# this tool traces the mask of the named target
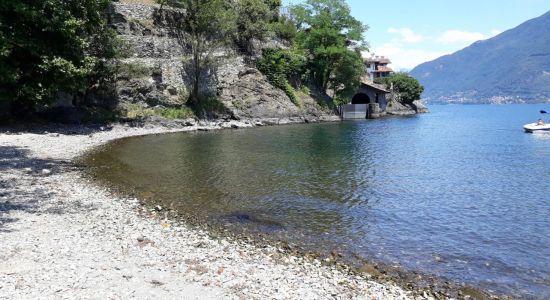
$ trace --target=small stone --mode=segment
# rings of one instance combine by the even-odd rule
[[[155,210],[160,211],[162,211],[163,208],[159,205],[157,205],[156,207],[155,205]]]
[[[376,267],[376,266],[369,264],[365,264],[358,269],[358,270],[360,273],[364,273],[377,277],[381,275],[381,273]]]
[[[138,243],[140,247],[144,247],[149,245],[151,246],[155,244],[155,242],[143,236],[141,236],[137,238]]]
[[[23,169],[25,170],[24,171],[27,173],[32,173],[33,172],[32,168],[28,167]]]
[[[154,279],[151,281],[151,284],[158,286],[164,285],[164,283]]]
[[[53,172],[51,170],[47,169],[42,169],[41,173],[43,174],[41,175],[49,175]]]
[[[196,121],[194,119],[188,118],[190,119],[185,119],[184,121],[184,125],[187,126],[192,126],[196,125]]]

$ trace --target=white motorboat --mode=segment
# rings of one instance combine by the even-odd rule
[[[540,132],[550,132],[550,124],[545,124],[531,123],[523,126],[524,130],[529,133]]]

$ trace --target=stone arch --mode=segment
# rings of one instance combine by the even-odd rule
[[[369,104],[370,102],[370,98],[367,94],[363,93],[358,93],[354,95],[352,99],[352,104]]]

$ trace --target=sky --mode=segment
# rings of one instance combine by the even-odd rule
[[[397,70],[407,71],[424,62],[432,60],[444,55],[453,53],[477,41],[492,37],[502,32],[513,28],[528,20],[539,16],[550,10],[550,0],[403,0],[376,1],[372,0],[347,0],[353,16],[370,27],[365,36],[370,46],[370,52],[379,55],[389,57],[392,62],[390,66]],[[283,0],[283,4],[298,4],[302,0]]]

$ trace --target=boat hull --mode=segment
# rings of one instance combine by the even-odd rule
[[[530,123],[532,124],[527,124],[523,126],[524,130],[529,133],[540,132],[550,132],[550,124],[537,125],[537,123]]]

